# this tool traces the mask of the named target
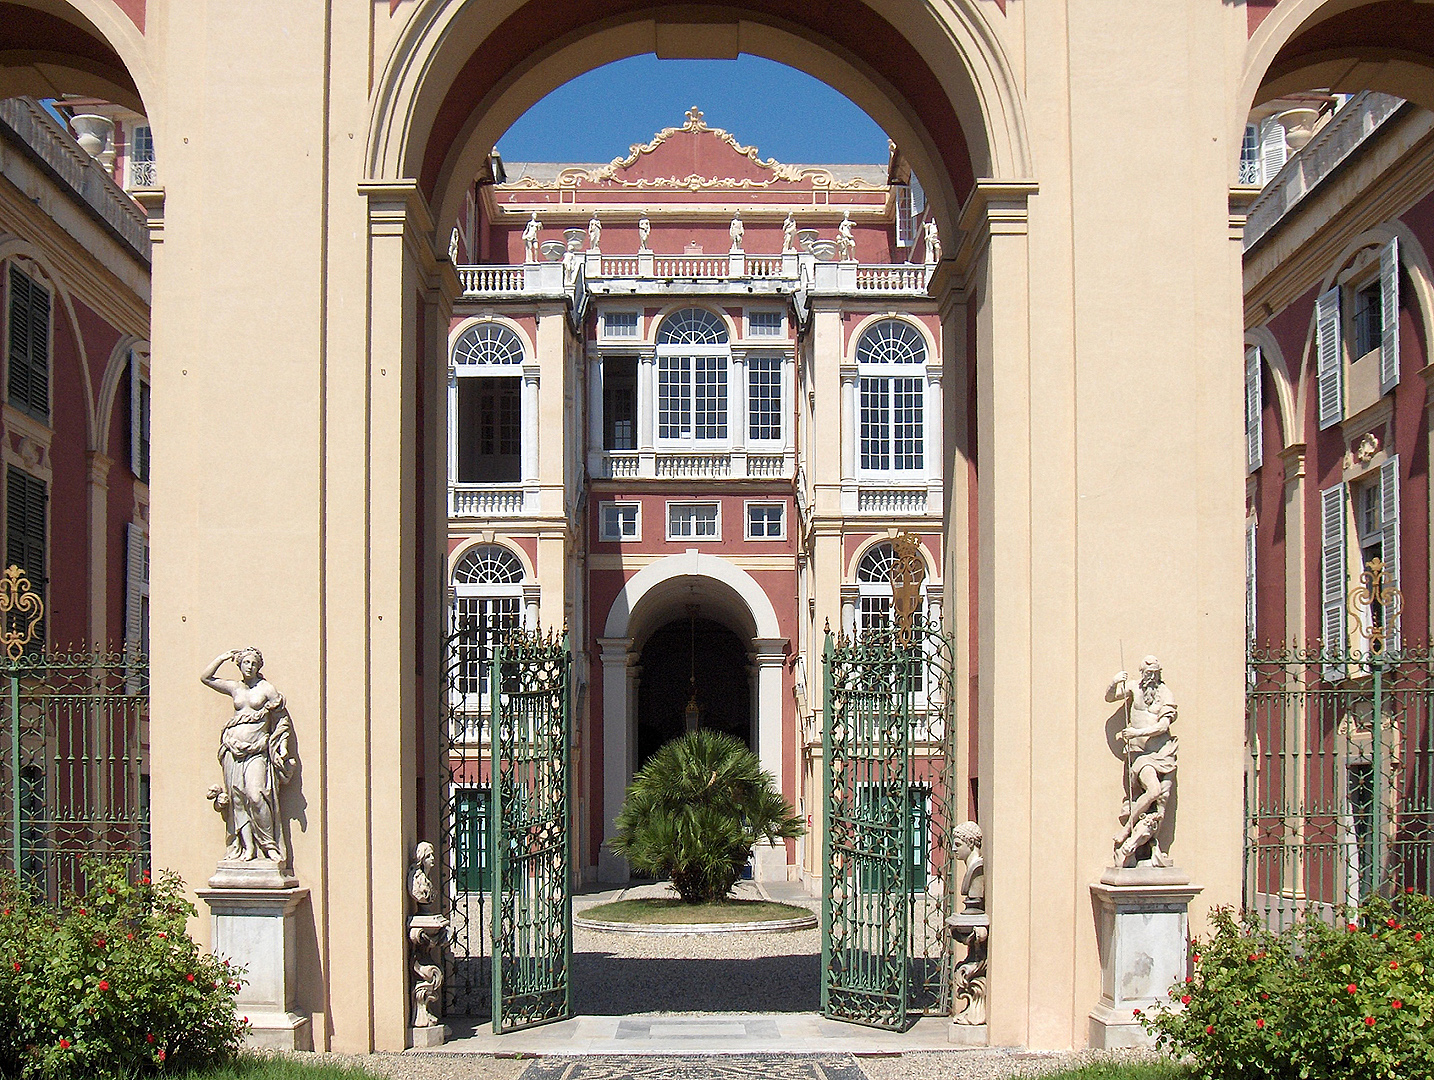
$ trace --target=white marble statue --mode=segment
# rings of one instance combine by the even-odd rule
[[[936,222],[929,218],[923,225],[923,232],[925,243],[925,260],[928,265],[934,265],[940,263],[942,252],[941,243]]]
[[[451,233],[448,251],[450,263],[456,264],[457,262],[460,243],[460,230],[455,226]]]
[[[600,252],[600,239],[602,228],[598,213],[594,211],[587,225],[588,243],[588,250],[595,252]]]
[[[524,260],[527,264],[540,261],[539,236],[540,225],[537,212],[533,211],[529,220],[525,225],[522,235],[525,253]]]
[[[651,230],[651,224],[646,210],[642,210],[638,223],[639,253],[645,253],[649,252],[648,241]]]
[[[782,227],[782,254],[788,254],[795,253],[796,247],[797,224],[793,213],[789,211],[784,220]]]
[[[853,227],[848,211],[844,211],[844,216],[837,229],[837,259],[842,262],[854,260],[855,256],[855,243]]]
[[[1126,796],[1120,817],[1122,828],[1114,837],[1116,867],[1143,865],[1166,867],[1173,865],[1159,844],[1158,833],[1163,823],[1176,772],[1178,741],[1171,728],[1178,710],[1168,685],[1164,682],[1160,660],[1148,655],[1141,664],[1139,683],[1131,685],[1126,671],[1117,672],[1104,695],[1108,702],[1123,702],[1126,710],[1125,724],[1116,737],[1125,748]]]
[[[424,840],[416,846],[408,877],[408,891],[416,911],[409,921],[409,940],[412,947],[411,968],[414,978],[412,1028],[436,1027],[440,1022],[444,965],[443,948],[447,941],[448,920],[440,911],[440,894],[435,880],[436,854],[432,844]]]
[[[745,228],[740,216],[740,210],[736,210],[729,226],[729,233],[731,240],[731,252],[743,252],[743,245]]]
[[[961,913],[948,921],[955,939],[966,946],[966,956],[954,967],[952,987],[952,1022],[957,1025],[974,1026],[986,1024],[987,972],[989,928],[986,920],[984,863],[981,852],[982,832],[977,822],[967,821],[953,828],[951,838],[953,855],[966,866],[961,888],[964,901]]]
[[[568,237],[562,260],[564,285],[569,287],[573,285],[584,265],[584,261],[581,249],[582,240],[581,235],[581,230],[572,230],[576,234]]]
[[[232,698],[234,711],[222,730],[218,755],[223,775],[223,785],[209,788],[208,796],[216,809],[225,815],[227,839],[226,861],[248,862],[266,860],[281,865],[287,864],[279,805],[279,789],[290,780],[298,763],[292,722],[282,696],[262,675],[263,658],[257,647],[221,653],[200,676],[203,684]],[[238,681],[216,677],[219,667],[232,661],[242,675]]]

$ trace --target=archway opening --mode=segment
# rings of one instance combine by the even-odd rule
[[[720,623],[693,615],[666,623],[657,629],[642,648],[639,661],[637,716],[637,768],[641,768],[661,746],[690,730],[703,729],[727,733],[752,748],[751,678],[747,647],[736,634]]]

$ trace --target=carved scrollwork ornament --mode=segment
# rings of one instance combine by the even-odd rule
[[[0,639],[11,662],[18,661],[35,638],[37,627],[44,615],[44,604],[42,598],[32,590],[28,577],[20,567],[13,564],[5,568],[0,580]]]
[[[894,536],[891,542],[894,556],[888,572],[893,591],[892,613],[898,642],[902,644],[910,643],[921,604],[921,591],[925,576],[925,564],[919,539],[908,531]]]
[[[1384,653],[1389,636],[1394,632],[1402,607],[1402,592],[1396,587],[1385,582],[1385,563],[1377,557],[1370,560],[1360,577],[1358,586],[1351,591],[1349,598],[1349,617],[1357,638],[1367,639],[1371,656]]]

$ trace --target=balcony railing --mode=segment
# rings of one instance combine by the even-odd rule
[[[694,479],[725,478],[732,476],[732,455],[728,453],[658,453],[655,459],[655,473],[658,478]]]
[[[881,488],[869,487],[858,490],[857,507],[858,513],[873,513],[901,515],[918,515],[925,514],[927,510],[928,493],[926,488]]]
[[[594,475],[599,478],[626,479],[782,479],[791,477],[793,468],[792,454],[775,453],[747,453],[727,451],[661,451],[646,454],[635,451],[603,451],[600,464],[594,464]]]
[[[526,509],[526,489],[515,485],[469,484],[449,484],[449,517],[496,517],[522,515]]]

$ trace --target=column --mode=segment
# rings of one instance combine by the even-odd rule
[[[525,485],[539,481],[538,467],[540,414],[539,405],[540,375],[541,371],[539,363],[525,363],[522,367],[521,410],[521,454],[520,479]]]
[[[839,414],[840,434],[841,509],[844,514],[854,513],[858,510],[857,471],[857,444],[859,437],[858,371],[855,365],[842,364],[840,371],[840,410]]]
[[[654,436],[655,430],[655,355],[647,354],[639,357],[637,377],[637,412],[639,463],[639,476],[652,477],[655,472]]]
[[[924,417],[926,428],[925,453],[925,466],[928,486],[927,513],[939,512],[942,506],[944,471],[944,451],[942,371],[938,369],[928,371]]]
[[[840,632],[848,637],[855,637],[857,625],[857,611],[859,603],[859,589],[857,583],[845,583],[841,584],[841,611]]]
[[[92,451],[87,454],[88,462],[88,519],[90,536],[89,585],[88,591],[90,624],[88,628],[91,644],[98,649],[104,648],[109,638],[107,627],[108,574],[107,557],[108,550],[107,537],[107,476],[114,462],[103,454]],[[138,375],[132,372],[132,379]]]
[[[745,354],[733,354],[728,396],[729,402],[729,432],[732,448],[732,477],[746,477],[747,394],[747,371]]]
[[[783,761],[784,699],[783,690],[783,675],[786,658],[787,638],[759,638],[754,640],[757,692],[757,708],[756,749],[762,768],[774,776],[784,796],[791,800],[793,792]],[[759,846],[754,852],[754,875],[757,881],[787,881],[787,846],[783,843]]]
[[[630,638],[598,638],[601,655],[603,689],[602,704],[603,790],[602,797],[603,842],[599,852],[598,879],[604,882],[625,882],[629,876],[626,861],[611,853],[609,842],[615,832],[615,818],[622,805],[630,775],[631,740],[628,721],[629,703],[629,653],[632,643]]]
[[[604,477],[608,475],[604,459],[604,357],[600,354],[588,361],[588,383],[589,393],[588,416],[588,443],[584,457],[588,464],[589,476]]]

